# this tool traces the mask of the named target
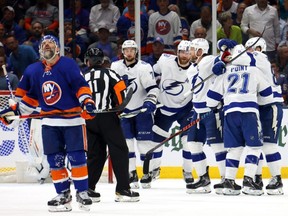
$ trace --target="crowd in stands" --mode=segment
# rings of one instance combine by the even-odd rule
[[[89,1],[79,0],[64,0],[64,38],[65,54],[78,60],[79,65],[83,65],[83,56],[88,47],[94,47],[101,48],[107,57],[108,62],[112,62],[121,58],[121,44],[128,39],[135,39],[134,0],[93,0]],[[267,44],[266,53],[276,72],[276,79],[282,87],[284,98],[288,98],[288,22],[288,0],[217,0],[217,39],[226,38],[232,39],[244,45],[249,37],[262,36]],[[163,52],[173,54],[179,42],[184,39],[191,40],[195,38],[204,38],[208,40],[211,48],[212,38],[212,0],[141,0],[141,55],[142,59],[154,64]],[[49,33],[58,36],[59,30],[59,9],[58,0],[2,0],[0,4],[0,57],[4,55],[7,60],[7,69],[15,74],[20,79],[25,68],[30,64],[39,59],[38,46],[39,41],[42,36]]]

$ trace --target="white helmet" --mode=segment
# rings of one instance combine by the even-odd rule
[[[252,37],[254,38],[250,38],[245,44],[245,47],[246,49],[251,46],[252,46],[251,48],[255,51],[257,47],[260,47],[261,48],[261,52],[265,52],[266,50],[266,41],[262,38],[256,37]],[[256,43],[256,44],[253,43],[257,42]]]
[[[124,53],[124,49],[127,48],[135,48],[136,50],[136,52],[138,52],[138,48],[137,43],[133,40],[127,40],[123,42],[122,47],[122,53]]]
[[[200,49],[202,49],[203,53],[204,54],[208,54],[209,48],[209,44],[207,40],[203,38],[197,38],[193,40],[192,39],[190,46],[194,48],[196,52]]]
[[[186,40],[182,40],[179,44],[177,48],[178,51],[183,50],[181,51],[186,51],[186,52],[190,51],[191,43],[190,41]]]

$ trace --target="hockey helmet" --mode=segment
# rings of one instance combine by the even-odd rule
[[[203,54],[208,54],[209,48],[209,44],[207,40],[203,38],[197,38],[191,41],[191,48],[192,46],[195,50],[195,52],[196,52],[201,49],[202,49]]]
[[[58,38],[52,35],[46,35],[42,37],[39,43],[39,53],[42,59],[43,58],[47,60],[54,58],[56,54],[59,54],[60,48],[60,44]],[[55,47],[55,52],[53,56],[51,58],[47,59],[45,58],[44,53],[43,47],[43,43],[47,41],[52,42],[54,43],[56,48]]]
[[[127,40],[123,42],[122,47],[122,53],[124,53],[124,49],[127,48],[135,48],[137,53],[138,51],[138,47],[137,43],[133,40]]]
[[[266,41],[262,38],[257,37],[253,37],[249,39],[245,44],[245,46],[246,50],[249,46],[250,47],[255,51],[257,50],[255,49],[259,47],[261,48],[261,52],[265,52],[266,50]]]
[[[182,40],[179,44],[177,48],[178,51],[184,51],[189,52],[190,51],[191,43],[190,41],[186,40]]]
[[[87,64],[88,59],[92,67],[93,66],[98,65],[102,65],[104,61],[104,55],[103,51],[99,48],[89,48],[86,52],[84,56],[84,63]]]

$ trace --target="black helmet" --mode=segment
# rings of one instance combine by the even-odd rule
[[[87,64],[88,59],[89,61],[89,62],[92,67],[98,65],[102,65],[104,61],[104,55],[103,51],[99,48],[89,48],[86,52],[84,56],[84,63]]]

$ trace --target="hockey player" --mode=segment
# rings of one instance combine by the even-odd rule
[[[84,118],[94,118],[96,108],[91,96],[91,91],[87,83],[81,74],[80,70],[75,61],[66,57],[59,57],[60,45],[58,39],[51,35],[45,35],[41,40],[39,44],[39,51],[43,61],[34,63],[30,65],[26,68],[27,73],[31,70],[30,85],[30,89],[17,106],[15,106],[1,112],[0,117],[10,123],[5,117],[11,115],[20,114],[30,114],[38,105],[41,109],[41,114],[43,114],[42,125],[42,133],[44,152],[47,157],[53,182],[58,195],[48,202],[49,211],[55,212],[60,211],[71,211],[72,209],[70,204],[72,197],[70,190],[70,178],[65,165],[66,156],[71,165],[71,179],[76,190],[76,200],[79,204],[80,209],[89,210],[92,202],[87,193],[88,187],[88,176],[85,153],[87,142],[86,143],[85,124]],[[60,115],[64,112],[75,112],[77,114],[65,115]],[[81,116],[77,113],[82,111]]]
[[[222,133],[222,121],[223,113],[220,109],[220,112],[214,113],[211,110],[206,104],[206,95],[210,86],[214,80],[212,77],[204,82],[201,82],[208,77],[213,75],[211,69],[214,64],[216,57],[208,54],[209,44],[207,40],[199,37],[191,42],[192,54],[192,58],[197,59],[192,70],[197,70],[187,74],[193,85],[201,85],[193,91],[193,99],[192,99],[194,110],[195,111],[191,120],[194,121],[199,118],[203,118],[199,123],[191,128],[188,134],[188,144],[190,148],[192,157],[193,165],[199,177],[198,181],[195,182],[186,186],[187,190],[187,193],[211,193],[210,185],[211,183],[209,175],[206,156],[203,150],[203,147],[206,142],[212,149],[214,151],[220,174],[223,177],[225,173],[225,159],[227,151],[224,148]],[[219,185],[214,185],[216,193]],[[192,78],[190,74],[194,75]]]
[[[262,103],[264,102],[259,101],[259,107],[260,119],[262,127],[263,133],[263,152],[272,177],[267,186],[266,187],[267,194],[272,195],[283,195],[283,184],[281,178],[281,156],[279,152],[277,143],[279,135],[279,131],[281,126],[281,122],[283,117],[283,111],[282,109],[283,99],[281,95],[281,86],[277,84],[271,65],[266,56],[263,52],[267,51],[266,50],[266,43],[263,38],[253,37],[248,40],[245,45],[246,48],[251,47],[247,50],[252,53],[251,58],[251,62],[255,62],[256,67],[260,69],[264,78],[268,81],[272,88],[274,99],[272,104]],[[257,174],[255,178],[255,183],[261,186],[263,185],[262,178],[262,172],[263,158],[261,153],[261,159],[258,166]],[[249,191],[248,188],[246,193],[254,195],[253,187]],[[244,179],[243,186],[247,181],[252,179]],[[249,160],[249,154],[246,159]]]
[[[157,98],[159,93],[159,89],[156,83],[151,65],[143,61],[137,59],[138,47],[135,41],[131,40],[126,40],[122,45],[122,52],[125,59],[112,62],[111,69],[117,72],[123,79],[126,83],[126,86],[133,89],[134,93],[124,112],[125,113],[133,112],[143,108],[147,111],[130,118],[122,118],[121,123],[129,150],[129,164],[130,182],[132,188],[139,188],[138,177],[136,170],[136,157],[134,144],[134,140],[137,140],[137,145],[140,155],[140,159],[143,160],[146,153],[151,147],[153,119],[153,113],[156,109]]]
[[[154,145],[156,145],[170,136],[169,130],[174,122],[176,122],[180,125],[180,129],[189,124],[191,116],[192,104],[191,97],[184,97],[184,93],[189,90],[191,86],[187,79],[186,72],[191,65],[190,41],[182,40],[179,44],[177,50],[177,55],[162,54],[157,63],[153,67],[160,90],[158,100],[163,106],[156,111],[154,119],[155,120],[153,128],[153,137]],[[192,166],[191,155],[188,147],[187,146],[187,133],[182,133],[181,142],[183,145],[182,153],[183,159],[183,177],[187,185],[193,182],[192,171]],[[147,188],[151,187],[151,181],[155,178],[160,167],[162,153],[163,151],[163,146],[153,152],[152,160],[150,162],[149,173],[143,176],[141,180],[142,185]]]
[[[97,118],[86,121],[88,144],[87,164],[88,168],[88,179],[89,187],[88,194],[94,202],[100,202],[100,194],[94,191],[95,187],[99,180],[107,157],[107,153],[106,148],[108,147],[114,173],[117,181],[116,188],[116,196],[115,201],[120,202],[124,201],[133,202],[139,201],[139,193],[130,191],[128,165],[129,167],[128,148],[122,130],[119,119],[116,113],[110,112],[112,113],[97,114]],[[85,64],[89,67],[90,71],[84,75],[84,76],[92,91],[93,98],[96,102],[96,108],[100,110],[110,109],[122,103],[125,93],[126,86],[125,83],[118,74],[111,70],[103,67],[104,59],[104,54],[102,50],[97,48],[89,48],[85,54],[84,59]]]
[[[271,85],[266,81],[258,68],[247,65],[242,65],[235,63],[237,61],[232,61],[226,67],[226,73],[217,77],[207,94],[207,106],[216,109],[216,108],[223,98],[224,102],[224,142],[225,148],[229,148],[226,158],[226,168],[225,177],[223,185],[224,188],[222,192],[226,195],[239,195],[242,187],[235,183],[236,174],[238,169],[241,155],[245,146],[247,149],[247,157],[245,165],[245,169],[243,185],[243,192],[246,193],[245,186],[249,189],[254,185],[254,195],[262,195],[263,193],[262,188],[258,187],[253,181],[257,168],[258,161],[261,153],[262,145],[261,125],[259,120],[258,101],[258,94],[263,97],[263,100],[272,102],[273,98]],[[232,59],[238,54],[244,50],[243,45],[237,45],[231,50]],[[237,59],[246,59],[248,54],[244,53]]]

